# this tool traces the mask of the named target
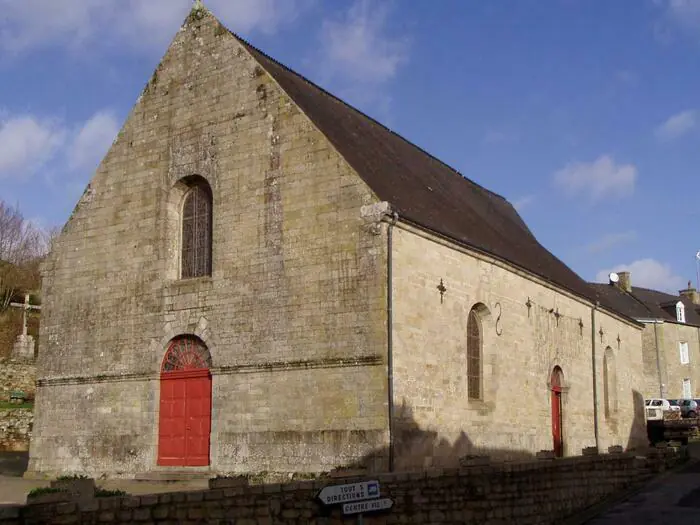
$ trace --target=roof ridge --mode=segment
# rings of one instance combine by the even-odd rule
[[[616,286],[612,287],[619,293],[632,298],[636,302],[642,306],[650,315],[654,315],[650,308],[647,305],[647,304],[633,294],[621,289]],[[598,282],[589,282],[590,285],[602,288],[608,288],[612,285]]]
[[[641,304],[650,315],[654,315],[651,309],[648,305],[639,298],[634,295],[634,287],[632,287],[632,292],[627,292],[623,290],[621,290],[621,291],[626,294],[633,298],[637,303]]]
[[[666,295],[670,297],[681,297],[680,295],[676,295],[668,293],[663,291],[650,288],[635,286],[633,286],[633,290],[636,288],[640,290],[642,290],[656,293]]]
[[[340,98],[311,80],[305,76],[267,54],[233,31],[225,26],[219,21],[220,24],[235,38],[247,47],[261,55],[283,69],[295,75],[333,100],[349,108],[374,124],[379,126],[429,157],[447,168],[452,172],[475,186],[481,190],[502,200],[512,205],[505,197],[491,190],[469,178],[456,169],[402,135],[388,127],[375,118],[371,116]]]

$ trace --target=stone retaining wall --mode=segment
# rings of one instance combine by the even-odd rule
[[[29,450],[29,446],[33,421],[33,411],[30,409],[0,409],[0,451],[11,451],[16,452]]]
[[[36,366],[30,362],[25,362],[9,359],[0,359],[0,401],[8,401],[11,391],[20,390],[31,395],[35,395],[36,371]]]
[[[517,523],[521,525],[553,523],[577,513],[609,496],[642,483],[658,472],[683,460],[683,456],[670,448],[643,458],[627,454],[614,454],[506,464],[484,464],[480,462],[454,470],[437,470],[412,474],[388,474],[377,476],[382,497],[390,497],[395,503],[391,510],[379,515],[365,514],[365,524],[428,523],[435,525],[472,523],[487,524]],[[39,523],[124,523],[142,522],[199,523],[235,523],[239,525],[296,524],[304,523],[331,524],[350,522],[341,515],[339,507],[323,507],[315,497],[324,486],[359,481],[355,479],[306,481],[281,485],[247,486],[238,479],[215,479],[209,485],[220,487],[204,491],[130,497],[96,498],[86,503],[70,502],[0,509],[0,524]]]

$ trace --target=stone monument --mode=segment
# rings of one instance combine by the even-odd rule
[[[42,308],[37,305],[31,305],[29,301],[29,294],[25,294],[25,298],[24,303],[10,303],[10,306],[23,309],[23,326],[22,333],[18,335],[13,347],[12,354],[12,358],[18,360],[34,360],[35,352],[35,341],[33,337],[27,333],[27,319],[28,313],[32,310],[39,310]]]

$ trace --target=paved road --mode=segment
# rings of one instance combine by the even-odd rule
[[[44,480],[35,480],[21,478],[27,466],[27,453],[15,453],[1,452],[0,457],[0,506],[10,504],[24,504],[26,500],[26,495],[32,488],[48,486],[50,481]],[[97,485],[103,488],[113,490],[121,490],[134,495],[206,489],[208,485],[208,480],[204,479],[193,480],[185,482],[172,483],[137,481],[115,479],[107,481],[97,481]]]
[[[696,460],[681,470],[665,475],[649,484],[640,492],[636,494],[626,501],[619,504],[595,518],[586,523],[590,525],[700,525],[700,461]]]

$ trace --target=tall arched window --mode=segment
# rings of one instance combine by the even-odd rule
[[[199,277],[211,275],[212,261],[212,194],[209,186],[204,179],[198,177],[188,184],[190,188],[185,195],[182,212],[181,263],[181,278],[187,278]]]
[[[482,399],[482,370],[481,361],[483,344],[481,322],[479,314],[475,306],[469,313],[467,328],[467,369],[468,391],[468,399],[473,399],[477,400]]]
[[[604,354],[603,366],[604,398],[605,416],[610,417],[616,414],[617,410],[617,386],[614,356],[612,349],[613,348],[607,347]]]

